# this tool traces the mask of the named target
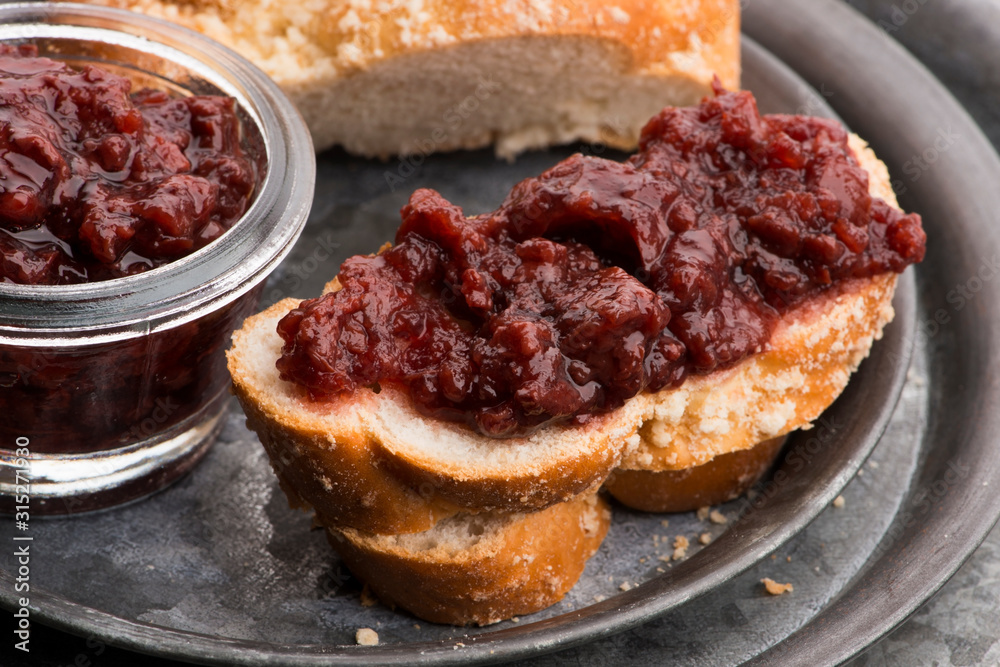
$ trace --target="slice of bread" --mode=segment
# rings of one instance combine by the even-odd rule
[[[603,487],[617,500],[628,507],[648,512],[683,512],[723,503],[741,496],[769,470],[787,438],[783,436],[764,441],[752,447],[722,454],[700,465],[674,470],[663,471],[618,469],[610,475]]]
[[[620,0],[613,5],[595,0],[516,0],[459,0],[443,3],[425,0],[275,2],[268,0],[88,0],[144,12],[193,28],[236,50],[271,76],[298,106],[312,132],[317,151],[336,144],[363,156],[424,155],[433,152],[495,145],[497,153],[507,157],[527,149],[580,140],[632,150],[645,121],[666,105],[692,105],[711,92],[712,74],[717,74],[728,89],[739,88],[739,0]]]
[[[282,485],[295,506],[312,506],[322,524],[387,534],[424,531],[440,519],[460,511],[532,511],[596,491],[620,461],[625,446],[638,444],[637,428],[643,417],[638,403],[593,420],[587,427],[546,429],[527,437],[499,440],[474,433],[462,424],[426,419],[412,405],[406,394],[387,386],[378,393],[368,389],[335,400],[313,403],[299,386],[280,380],[274,362],[281,354],[281,340],[275,331],[278,320],[299,302],[288,298],[244,322],[228,354],[235,392],[246,412],[248,426],[259,434]]]
[[[439,623],[484,625],[541,610],[560,600],[577,582],[588,558],[597,551],[608,530],[611,514],[606,502],[595,494],[529,514],[509,513],[459,514],[443,520],[425,532],[401,535],[379,535],[348,528],[328,530],[330,542],[350,570],[368,585],[385,604],[404,608],[420,618]]]
[[[717,456],[746,449],[809,424],[834,400],[893,314],[891,304],[896,274],[882,274],[871,279],[847,281],[785,314],[767,349],[726,370],[690,378],[678,388],[633,396],[623,407],[580,426],[548,426],[526,437],[498,440],[475,433],[463,425],[424,418],[403,393],[384,385],[379,393],[366,389],[327,401],[311,402],[300,386],[280,380],[274,364],[283,345],[275,329],[278,320],[299,302],[290,298],[247,320],[234,337],[228,356],[236,394],[244,408],[249,426],[259,434],[285,491],[294,505],[314,508],[323,525],[386,534],[419,532],[460,511],[535,511],[595,491],[615,468],[648,471],[678,470],[704,464]],[[859,139],[851,139],[860,164],[869,171],[872,193],[894,203],[885,168]]]

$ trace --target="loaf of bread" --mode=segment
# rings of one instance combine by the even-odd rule
[[[494,145],[498,155],[511,156],[527,149],[581,140],[632,150],[645,121],[665,105],[689,105],[710,93],[713,73],[731,90],[739,87],[739,0],[619,0],[613,4],[592,0],[457,0],[444,3],[421,0],[280,2],[275,0],[87,0],[143,12],[191,27],[238,51],[272,77],[295,102],[311,130],[317,150],[337,145],[362,156],[424,155],[433,152]]]

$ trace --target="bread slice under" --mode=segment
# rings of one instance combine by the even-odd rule
[[[350,570],[368,585],[385,604],[402,607],[421,618],[434,622],[462,625],[472,623],[483,625],[541,610],[559,601],[577,582],[588,558],[596,552],[608,531],[611,513],[606,502],[595,494],[529,514],[509,513],[458,514],[444,520],[425,532],[400,535],[379,535],[348,528],[328,530],[330,542]]]
[[[625,506],[648,512],[683,512],[723,503],[741,496],[771,468],[787,438],[783,436],[759,443],[749,448],[721,454],[702,464],[681,469],[664,471],[617,469],[609,476],[603,488]]]
[[[420,0],[279,2],[266,0],[88,0],[144,12],[191,27],[236,50],[267,72],[286,92],[305,117],[318,151],[335,144],[364,156],[414,155],[494,144],[499,155],[510,156],[527,149],[580,140],[634,149],[643,124],[664,106],[694,104],[711,92],[712,75],[717,74],[728,89],[739,88],[739,0],[619,0],[614,5],[595,0],[448,0]]]

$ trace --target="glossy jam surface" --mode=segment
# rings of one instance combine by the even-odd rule
[[[242,152],[235,103],[231,98],[203,96],[180,98],[147,89],[132,94],[130,81],[92,65],[79,70],[38,55],[34,46],[0,46],[0,280],[24,284],[69,284],[112,279],[145,271],[192,253],[221,236],[246,211],[257,177],[253,164]]]
[[[830,120],[790,116],[760,116],[751,94],[717,91],[716,97],[692,108],[663,110],[643,130],[639,152],[625,163],[574,155],[541,175],[519,183],[496,212],[469,218],[435,191],[418,189],[404,208],[394,246],[374,257],[351,257],[340,267],[341,290],[304,302],[280,321],[278,331],[286,344],[277,365],[283,378],[304,386],[315,401],[387,382],[405,387],[419,408],[439,418],[463,420],[489,436],[513,435],[555,421],[586,422],[592,415],[615,409],[637,392],[679,385],[689,373],[703,374],[735,364],[766,347],[779,315],[842,280],[900,271],[923,258],[925,238],[918,215],[904,215],[868,193],[868,178],[848,147],[846,130]]]

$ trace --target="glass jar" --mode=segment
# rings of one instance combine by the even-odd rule
[[[312,200],[316,164],[309,133],[294,107],[266,75],[239,56],[204,36],[166,22],[117,9],[58,3],[0,4],[0,42],[17,45],[31,42],[42,55],[74,65],[94,64],[132,80],[134,89],[155,88],[177,95],[227,95],[236,99],[244,152],[258,164],[259,179],[251,205],[230,230],[201,250],[145,273],[101,282],[55,286],[0,283],[0,504],[10,512],[27,497],[32,513],[60,514],[96,509],[142,497],[181,477],[203,456],[221,426],[230,382],[223,358],[233,330],[257,308],[264,280],[291,248],[305,224]]]

